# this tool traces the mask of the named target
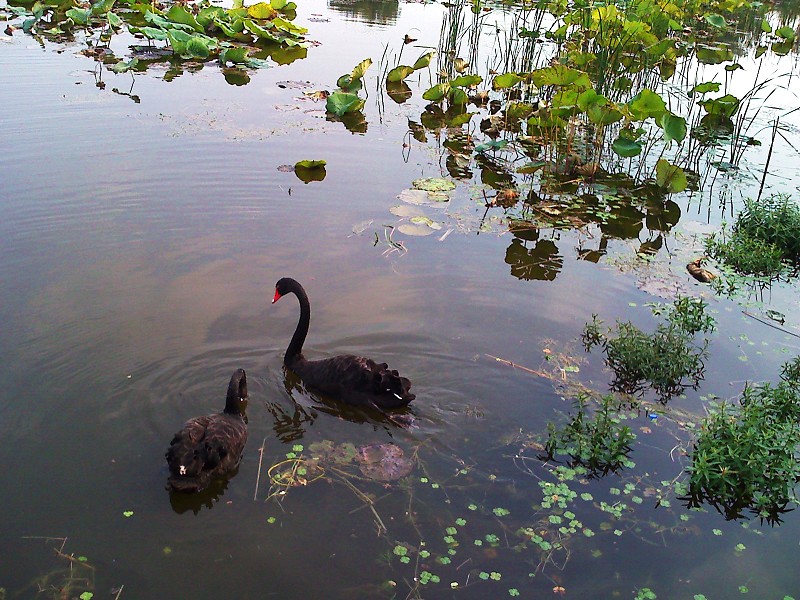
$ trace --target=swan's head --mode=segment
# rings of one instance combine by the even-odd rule
[[[289,278],[281,278],[276,284],[274,296],[272,302],[273,304],[279,300],[283,296],[289,293],[296,292],[303,289],[296,280]]]

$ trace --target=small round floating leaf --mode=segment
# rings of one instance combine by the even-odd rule
[[[795,30],[791,27],[785,26],[777,29],[775,32],[776,35],[786,41],[793,40],[795,36]]]
[[[706,14],[704,17],[707,22],[713,26],[717,28],[725,28],[726,24],[725,18],[718,14]]]

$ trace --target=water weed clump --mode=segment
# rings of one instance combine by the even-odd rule
[[[692,454],[688,500],[690,508],[706,502],[718,509],[728,519],[742,518],[746,509],[771,523],[779,523],[781,514],[798,502],[795,486],[800,479],[800,462],[798,458],[798,444],[800,440],[800,370],[797,358],[783,365],[780,381],[776,384],[747,385],[737,403],[721,403],[702,423]]]
[[[587,415],[587,397],[581,394],[576,401],[576,412],[564,426],[557,428],[552,422],[548,424],[548,439],[545,447],[548,459],[554,459],[565,454],[571,458],[571,466],[583,465],[592,475],[604,475],[611,471],[615,472],[624,466],[632,464],[628,457],[631,450],[631,443],[637,438],[629,427],[621,422],[615,400],[611,395],[604,396],[600,401],[600,405],[593,416]]]
[[[703,376],[708,342],[707,338],[701,343],[695,342],[695,334],[701,332],[710,333],[714,327],[714,319],[705,313],[707,305],[703,300],[681,297],[670,308],[655,307],[654,314],[665,313],[666,321],[658,325],[653,333],[644,332],[628,321],[618,322],[615,329],[605,330],[595,314],[591,323],[586,324],[583,334],[584,347],[588,351],[594,346],[601,346],[605,354],[605,362],[615,375],[611,385],[612,390],[633,394],[642,393],[650,387],[663,402],[680,393],[687,387],[696,388]]]
[[[706,253],[731,267],[740,274],[772,277],[776,277],[786,271],[788,264],[796,267],[800,262],[800,206],[787,195],[780,194],[772,196],[760,201],[748,200],[729,231],[723,230],[719,236],[713,234],[705,240]]]

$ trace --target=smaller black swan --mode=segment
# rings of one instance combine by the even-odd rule
[[[246,375],[244,369],[238,369],[232,376],[228,387],[226,404],[223,412],[210,415],[197,417],[186,422],[181,430],[176,433],[165,455],[169,466],[170,474],[168,481],[169,485],[173,490],[183,492],[197,492],[203,490],[213,478],[224,475],[236,469],[239,464],[247,437],[247,425],[243,412],[247,395]]]
[[[398,371],[389,369],[386,363],[375,363],[372,359],[351,355],[342,355],[320,360],[309,361],[302,354],[302,347],[308,332],[310,321],[310,306],[307,294],[301,284],[290,278],[283,278],[277,281],[273,303],[285,295],[294,293],[300,302],[300,315],[299,322],[287,349],[284,359],[285,366],[296,373],[309,389],[351,405],[372,406],[382,409],[392,409],[404,407],[414,400],[415,395],[409,392],[411,385],[409,379],[400,376]]]

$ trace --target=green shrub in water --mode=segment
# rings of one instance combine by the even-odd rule
[[[798,502],[795,487],[800,478],[800,461],[798,457],[800,436],[800,357],[783,365],[780,381],[776,385],[766,384],[747,386],[736,403],[723,403],[703,421],[692,455],[688,500],[690,506],[698,506],[704,502],[711,504],[729,519],[740,518],[746,509],[771,522],[779,522],[779,515]]]
[[[746,200],[744,209],[739,213],[730,232],[723,231],[720,235],[713,234],[705,240],[705,249],[709,255],[731,267],[741,274],[772,277],[780,275],[786,268],[787,263],[796,266],[800,263],[800,206],[787,195],[775,195],[760,201]]]
[[[595,314],[591,323],[586,324],[583,335],[583,343],[587,350],[596,345],[601,346],[606,354],[605,361],[614,374],[611,389],[627,393],[641,393],[649,387],[657,393],[663,402],[680,393],[687,387],[696,387],[704,372],[704,360],[707,354],[707,339],[700,346],[694,342],[694,335],[700,331],[709,332],[714,329],[714,319],[705,313],[706,304],[703,300],[684,297],[678,299],[669,307],[656,307],[653,313],[666,315],[666,322],[659,324],[654,333],[645,333],[629,322],[618,322],[615,331],[604,332]]]
[[[549,459],[555,459],[559,456],[567,455],[571,457],[570,467],[580,465],[588,469],[591,473],[604,475],[611,471],[616,471],[629,462],[628,455],[631,449],[630,445],[636,437],[629,427],[621,423],[613,396],[605,396],[601,401],[599,407],[593,416],[587,416],[586,396],[579,396],[576,403],[576,413],[566,425],[558,429],[553,423],[548,423],[548,440],[545,447]]]

